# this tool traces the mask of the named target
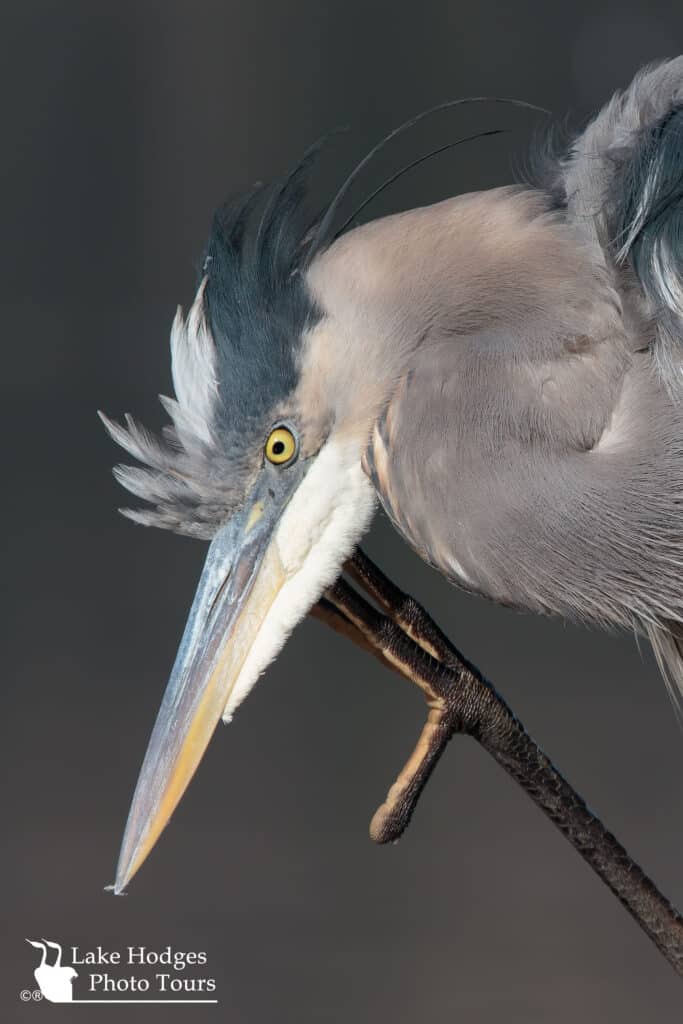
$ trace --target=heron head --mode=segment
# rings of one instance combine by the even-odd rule
[[[102,416],[109,433],[143,467],[118,466],[114,472],[121,484],[151,507],[124,511],[133,521],[212,541],[138,781],[123,842],[114,890],[120,892],[144,861],[183,794],[221,717],[227,721],[290,634],[335,578],[370,521],[377,495],[361,463],[378,414],[403,375],[409,356],[435,321],[434,238],[457,236],[457,222],[446,204],[386,217],[347,232],[355,217],[334,230],[339,204],[360,171],[386,142],[433,112],[461,103],[458,99],[426,111],[390,132],[356,165],[323,213],[306,219],[308,176],[321,145],[317,144],[281,183],[256,189],[216,213],[201,268],[197,292],[187,318],[178,310],[171,331],[172,373],[176,397],[161,399],[172,421],[157,439],[127,416],[125,427]],[[451,276],[442,274],[449,293]]]
[[[358,347],[350,349],[321,302],[317,257],[327,248],[301,218],[302,167],[283,183],[253,195],[216,214],[202,266],[197,294],[186,318],[179,309],[170,334],[175,399],[161,398],[172,422],[157,439],[127,416],[125,427],[102,416],[110,435],[143,467],[118,466],[114,472],[121,484],[152,507],[123,511],[133,520],[211,541],[207,558],[139,778],[120,854],[115,889],[119,893],[145,860],[185,790],[220,719],[228,720],[292,631],[336,576],[371,519],[375,493],[360,464],[379,393],[376,373],[357,364],[351,376],[348,363],[359,357]]]

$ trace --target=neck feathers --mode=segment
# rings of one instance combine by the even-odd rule
[[[305,408],[313,408],[310,396],[326,381],[335,381],[335,394],[318,396],[318,407],[332,406],[336,420],[367,432],[397,385],[417,349],[426,345],[457,344],[459,339],[505,331],[510,345],[518,333],[536,341],[538,359],[545,358],[553,337],[576,333],[577,320],[589,334],[594,320],[597,331],[620,317],[619,303],[599,248],[587,245],[550,205],[544,193],[522,188],[505,188],[466,195],[371,222],[342,237],[313,262],[307,273],[307,284],[323,316],[308,334],[302,386],[308,389]],[[339,385],[350,374],[349,386]]]

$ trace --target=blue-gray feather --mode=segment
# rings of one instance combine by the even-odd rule
[[[659,327],[664,371],[669,378],[680,375],[679,352],[683,343],[683,103],[659,121],[643,130],[621,172],[619,185],[623,201],[614,242],[618,245],[620,237],[626,239],[619,249],[619,259],[631,261]]]
[[[683,391],[682,363],[683,359],[683,56],[642,69],[625,91],[617,93],[574,142],[566,156],[557,163],[566,192],[569,214],[584,233],[593,234],[616,265],[632,268],[642,289],[643,308],[655,321],[658,335],[652,353],[668,387]]]
[[[234,446],[236,433],[243,435],[263,422],[293,389],[297,378],[297,361],[305,331],[314,325],[320,314],[306,289],[301,271],[307,260],[311,222],[305,220],[302,211],[311,161],[309,157],[281,184],[258,188],[237,203],[225,205],[215,215],[200,274],[207,279],[204,294],[207,317],[218,356],[219,408],[219,428],[225,435],[226,447]],[[258,200],[266,204],[259,219]]]

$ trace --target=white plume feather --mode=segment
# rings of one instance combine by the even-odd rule
[[[205,318],[203,297],[207,279],[205,277],[200,286],[186,321],[183,320],[182,310],[179,306],[172,326],[170,340],[173,382],[179,409],[175,410],[168,403],[167,408],[174,419],[178,433],[184,444],[186,435],[191,447],[193,437],[210,446],[212,439],[212,425],[218,389],[215,348],[213,339]]]

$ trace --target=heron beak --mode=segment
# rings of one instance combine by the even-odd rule
[[[279,518],[306,471],[304,460],[278,473],[264,469],[245,506],[221,528],[212,541],[170,678],[148,746],[132,802],[118,862],[114,892],[120,894],[148,856],[183,795],[232,696],[247,657],[255,643],[264,620],[286,578],[275,535]]]

